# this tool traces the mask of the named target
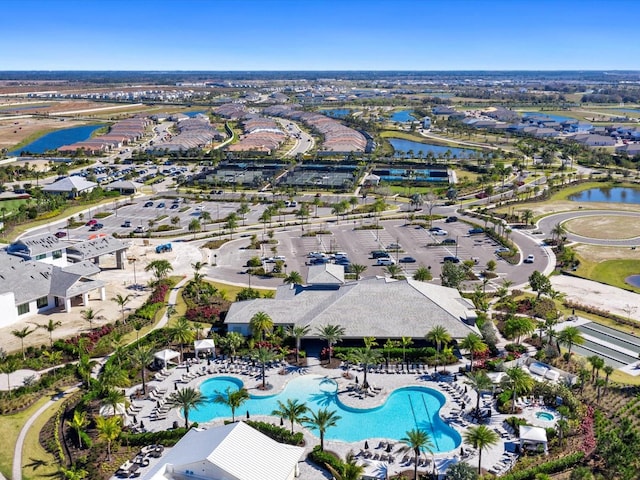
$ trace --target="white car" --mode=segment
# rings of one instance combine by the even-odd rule
[[[384,266],[393,265],[396,263],[394,259],[389,257],[386,257],[382,258],[378,258],[377,261],[376,265],[380,266]]]
[[[448,232],[444,230],[439,230],[431,232],[433,236],[447,236],[448,234]]]
[[[321,252],[311,252],[306,256],[309,258],[327,258],[327,256],[325,253]]]
[[[534,263],[535,257],[533,254],[529,254],[524,261],[524,263]]]

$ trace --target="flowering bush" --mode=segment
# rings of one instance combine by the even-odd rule
[[[189,320],[201,322],[214,323],[219,320],[220,310],[216,307],[209,305],[205,305],[203,306],[198,306],[188,309],[184,316]]]
[[[581,447],[581,449],[587,457],[595,450],[596,446],[596,441],[594,431],[594,410],[592,406],[588,406],[586,413],[582,420],[580,427],[580,430],[584,438]]]

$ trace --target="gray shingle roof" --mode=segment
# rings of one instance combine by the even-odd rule
[[[20,304],[35,300],[44,296],[48,295],[50,289],[52,265],[41,262],[25,260],[17,256],[0,253],[0,294],[13,292],[16,304]]]
[[[373,278],[350,283],[337,288],[296,287],[285,292],[278,290],[275,300],[263,299],[233,303],[224,322],[228,324],[248,324],[256,312],[263,311],[269,314],[275,324],[311,325],[313,337],[316,328],[329,324],[338,324],[345,328],[345,338],[362,338],[366,336],[374,336],[382,338],[422,337],[436,325],[443,325],[453,338],[462,338],[473,332],[478,333],[473,324],[475,317],[472,305],[460,296],[458,290],[411,280],[398,281]]]
[[[322,265],[313,265],[309,267],[307,278],[307,284],[344,284],[344,266],[333,264],[324,264]]]
[[[11,253],[19,253],[23,252],[33,257],[37,255],[63,249],[70,245],[70,243],[60,239],[51,234],[47,233],[47,234],[23,238],[11,244],[7,250]]]
[[[72,245],[67,248],[67,254],[68,258],[76,260],[85,260],[97,257],[98,256],[113,253],[128,248],[123,242],[113,237],[106,236],[96,239],[82,242]]]
[[[72,192],[74,188],[79,192],[95,187],[99,184],[88,181],[81,177],[76,175],[73,176],[67,177],[50,184],[43,187],[43,191],[48,192]]]

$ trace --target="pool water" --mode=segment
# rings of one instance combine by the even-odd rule
[[[325,439],[349,442],[355,442],[373,438],[382,438],[398,440],[406,436],[406,432],[415,428],[425,429],[432,439],[435,453],[451,451],[461,444],[460,434],[444,422],[439,415],[439,411],[445,402],[445,398],[440,392],[426,387],[410,386],[394,390],[383,405],[369,409],[359,409],[346,406],[338,398],[336,381],[317,375],[306,375],[291,380],[281,393],[268,396],[251,396],[236,412],[236,418],[243,418],[247,411],[252,415],[271,415],[272,411],[278,408],[278,401],[286,403],[287,399],[296,399],[314,411],[324,407],[335,411],[340,418],[336,426],[328,429],[325,434]],[[200,387],[201,392],[208,400],[206,404],[190,413],[190,420],[202,423],[220,418],[231,418],[231,411],[227,406],[213,403],[213,398],[219,393],[224,393],[226,389],[236,390],[242,387],[242,380],[230,377],[217,377],[205,381]],[[285,418],[285,426],[290,427],[290,423]]]
[[[555,417],[552,413],[540,411],[536,413],[536,417],[541,420],[548,421],[552,421],[556,418]]]

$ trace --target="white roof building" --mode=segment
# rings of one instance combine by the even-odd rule
[[[292,480],[298,476],[298,464],[304,452],[304,448],[279,443],[242,422],[238,422],[206,430],[192,429],[162,458],[160,462],[140,478],[144,480],[186,480],[194,478],[212,480]]]

